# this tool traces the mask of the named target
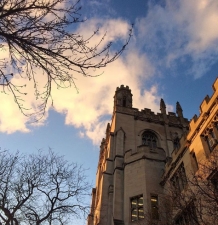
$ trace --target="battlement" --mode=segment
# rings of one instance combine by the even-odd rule
[[[129,86],[127,86],[125,87],[124,85],[120,85],[122,86],[116,88],[116,91],[123,90],[125,89],[130,90],[131,93],[131,89],[129,89]]]
[[[116,108],[116,106],[120,106],[130,108],[132,108],[132,96],[131,89],[129,89],[129,86],[120,85],[122,86],[118,87],[117,87],[115,92],[114,99],[114,111]]]
[[[196,132],[197,129],[198,131],[204,122],[206,118],[207,119],[213,110],[213,108],[216,104],[218,100],[218,78],[217,78],[212,86],[212,88],[214,92],[210,98],[207,94],[206,96],[202,102],[199,109],[200,113],[199,117],[195,114],[190,122],[189,127],[190,127],[190,131],[187,137],[188,140],[192,139]]]
[[[132,105],[132,95],[131,90],[128,86],[121,85],[121,86],[116,88],[114,99],[114,112],[122,113],[126,114],[133,115],[136,120],[145,120],[150,122],[161,123],[161,124],[165,123],[169,123],[169,125],[176,126],[181,126],[185,127],[188,126],[188,119],[184,118],[183,117],[183,112],[182,108],[179,103],[178,101],[176,104],[176,113],[174,112],[166,112],[166,107],[165,103],[163,99],[160,100],[160,113],[156,113],[147,108],[140,110],[137,108],[133,108]]]
[[[183,127],[184,127],[188,128],[189,122],[187,118],[180,117],[175,114],[177,113],[172,112],[168,112],[168,114],[157,112],[159,113],[156,113],[147,108],[140,110],[137,108],[128,108],[120,106],[116,106],[116,111],[117,113],[121,113],[133,116],[135,120],[138,120],[151,122],[158,123],[163,125],[165,123],[169,124],[170,126]]]

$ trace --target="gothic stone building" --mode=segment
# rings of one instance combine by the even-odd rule
[[[128,86],[122,86],[116,89],[114,100],[114,107],[111,125],[107,124],[106,136],[101,142],[99,159],[96,182],[96,186],[92,191],[92,196],[91,209],[88,218],[88,225],[126,225],[139,224],[137,221],[145,221],[146,212],[151,212],[152,217],[161,220],[160,216],[158,213],[159,196],[163,194],[165,185],[167,180],[172,180],[174,175],[180,170],[180,174],[187,173],[187,171],[196,171],[198,161],[209,155],[212,150],[216,145],[215,137],[218,139],[218,133],[216,128],[211,137],[211,131],[218,117],[218,78],[212,86],[214,91],[212,97],[206,96],[200,107],[200,117],[195,115],[191,121],[183,117],[183,111],[179,103],[176,104],[176,113],[172,112],[166,113],[166,107],[162,98],[160,104],[160,113],[156,114],[149,109],[146,108],[140,111],[132,106],[132,93]],[[179,185],[184,186],[182,180],[177,177]],[[175,224],[185,224],[178,220]],[[148,224],[145,222],[140,224]]]

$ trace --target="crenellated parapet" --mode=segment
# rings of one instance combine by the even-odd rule
[[[199,154],[199,157],[202,157],[200,153],[200,151],[202,147],[198,147],[202,145],[197,145],[197,143],[199,139],[199,135],[201,137],[208,137],[213,129],[214,127],[218,125],[218,78],[217,78],[212,87],[214,92],[211,97],[207,95],[202,102],[200,106],[200,113],[199,117],[195,114],[189,124],[189,131],[185,132],[181,138],[180,139],[180,148],[175,151],[172,152],[172,157],[168,160],[167,161],[165,167],[165,171],[162,178],[161,184],[165,184],[165,183],[181,162],[183,159],[184,161],[184,156],[187,151],[190,155],[195,149],[196,154]],[[195,143],[196,138],[198,138],[198,139]],[[197,148],[193,147],[197,146]]]
[[[176,104],[176,108],[177,116],[175,112],[170,112],[166,113],[166,107],[165,103],[163,99],[160,100],[160,113],[154,113],[151,109],[145,108],[141,110],[132,107],[132,96],[131,89],[127,86],[122,85],[116,89],[114,99],[114,113],[120,113],[124,114],[131,115],[133,116],[135,120],[139,120],[144,121],[155,123],[162,124],[162,125],[167,124],[170,126],[180,127],[180,128],[184,127],[188,129],[188,125],[189,123],[188,119],[184,118],[183,117],[183,111],[181,106],[178,101]]]
[[[139,120],[144,121],[161,124],[164,125],[165,123],[169,125],[169,126],[184,127],[188,127],[189,122],[187,118],[183,118],[183,120],[181,120],[181,117],[177,116],[176,113],[172,112],[168,112],[168,114],[162,113],[156,113],[147,108],[144,109],[140,111],[136,108],[127,108],[119,106],[116,107],[116,112],[119,113],[121,113],[133,116],[135,120]]]
[[[152,212],[154,201],[158,210],[160,199],[171,185],[175,188],[177,194],[186,190],[186,177],[190,180],[191,177],[199,171],[199,164],[208,159],[215,153],[214,149],[218,149],[218,78],[212,86],[214,92],[211,98],[207,95],[200,106],[200,113],[199,118],[196,114],[191,121],[183,117],[183,109],[179,102],[176,103],[175,112],[168,112],[167,106],[162,98],[160,101],[160,111],[156,113],[146,107],[141,110],[132,107],[132,94],[129,87],[122,85],[116,89],[114,99],[114,109],[112,117],[112,122],[107,124],[105,135],[101,142],[99,156],[99,162],[97,170],[96,187],[92,193],[92,201],[90,213],[88,217],[88,225],[101,224],[127,224],[131,225],[139,222],[146,223],[143,219],[144,209]],[[175,218],[173,213],[172,218],[177,223],[177,218],[180,213],[176,213]],[[214,170],[214,169],[212,174],[214,179]]]
[[[192,140],[197,134],[202,129],[203,129],[205,121],[212,115],[215,108],[218,102],[218,78],[217,78],[212,86],[212,88],[214,92],[211,97],[211,98],[207,95],[202,102],[199,109],[200,113],[199,117],[195,114],[189,124],[190,131],[187,137],[187,140],[192,141]],[[212,118],[211,119],[212,121]]]
[[[173,112],[168,112],[168,115],[166,112],[166,105],[163,99],[160,100],[160,113],[154,113],[151,109],[145,108],[141,110],[132,107],[132,96],[131,89],[127,86],[122,85],[116,89],[114,97],[114,113],[121,113],[133,116],[135,120],[147,121],[150,122],[162,124],[169,124],[169,126],[184,127],[188,127],[189,122],[187,118],[183,118],[183,111],[181,106],[178,101],[176,104],[176,109],[177,115]]]

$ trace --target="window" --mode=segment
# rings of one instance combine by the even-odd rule
[[[210,178],[209,178],[211,182],[212,186],[212,190],[214,193],[218,193],[218,170],[216,169],[215,169],[212,174],[211,176],[210,174]]]
[[[173,142],[174,145],[174,149],[179,150],[180,146],[180,139],[177,137],[176,137]]]
[[[217,141],[216,136],[214,132],[215,132],[214,129],[207,129],[204,135],[205,139],[205,140],[207,143],[209,151],[212,152],[213,150],[216,146],[218,142]]]
[[[117,99],[117,105],[121,105],[121,99]]]
[[[144,132],[142,136],[142,145],[146,145],[150,147],[152,149],[156,149],[157,147],[157,139],[155,135],[153,133],[149,132]]]
[[[184,189],[187,183],[187,180],[185,171],[184,164],[182,163],[174,174],[171,180],[172,184],[174,187],[174,188],[180,192]]]
[[[211,181],[213,185],[215,193],[216,192],[218,192],[218,173],[217,176],[211,180]]]
[[[207,144],[209,148],[210,152],[212,152],[214,148],[217,144],[217,141],[214,137],[213,131],[211,134],[211,137],[206,136],[208,137],[206,137]]]
[[[131,199],[131,221],[136,221],[144,218],[143,200],[143,196],[141,195],[142,196],[138,196]]]
[[[194,173],[199,169],[197,160],[194,150],[190,153],[191,157],[191,162],[193,169]]]
[[[158,206],[158,196],[156,195],[151,195],[151,209],[152,219],[157,220],[159,219]]]
[[[126,97],[124,95],[123,100],[123,107],[126,107]]]

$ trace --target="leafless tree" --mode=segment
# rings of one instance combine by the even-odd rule
[[[52,87],[55,85],[58,87],[66,87],[73,86],[77,89],[75,82],[75,74],[80,74],[84,76],[95,76],[92,72],[103,67],[117,59],[126,47],[131,37],[132,29],[130,29],[129,36],[116,53],[110,54],[112,43],[108,43],[105,47],[100,46],[106,35],[106,33],[97,44],[91,46],[89,41],[94,39],[99,30],[93,31],[93,35],[87,38],[83,38],[82,34],[74,32],[79,23],[86,21],[81,18],[80,11],[79,0],[0,0],[0,52],[9,51],[9,58],[0,58],[0,83],[5,93],[11,92],[22,113],[27,114],[23,102],[23,94],[28,94],[22,92],[22,86],[18,86],[13,83],[13,76],[19,74],[21,78],[27,78],[33,81],[36,99],[41,100],[41,103],[37,110],[38,115],[43,115],[49,98],[51,94]],[[40,90],[36,70],[40,68],[43,74],[45,83],[43,90]]]
[[[159,219],[155,219],[152,214],[152,210],[147,210],[145,213],[145,219],[137,222],[140,225],[189,225],[187,224],[196,225],[213,225],[217,224],[218,218],[218,145],[210,154],[198,163],[197,171],[187,171],[187,176],[182,179],[185,180],[186,178],[186,183],[182,191],[179,187],[179,181],[175,184],[170,180],[167,181],[164,186],[164,193],[158,196],[159,200],[159,204],[158,209]]]
[[[73,219],[87,213],[88,207],[84,202],[84,198],[90,189],[90,187],[86,180],[84,173],[84,169],[76,164],[70,164],[62,157],[55,154],[51,151],[46,155],[41,152],[27,156],[21,156],[19,153],[15,154],[11,154],[7,151],[5,151],[0,153],[0,224],[10,225],[27,224],[35,225],[46,224],[72,224]]]
[[[196,171],[187,171],[187,177],[185,178],[187,182],[183,190],[178,190],[169,180],[169,184],[167,186],[166,198],[168,199],[168,202],[171,206],[173,223],[176,224],[212,225],[216,224],[218,220],[218,149],[216,148],[206,157],[198,162],[198,167]]]
[[[210,154],[210,155],[200,162],[199,161],[198,167],[198,171],[194,174],[192,179],[189,180],[190,191],[193,199],[195,199],[196,211],[200,224],[209,225],[213,225],[217,223],[218,219],[218,148],[216,147]]]

